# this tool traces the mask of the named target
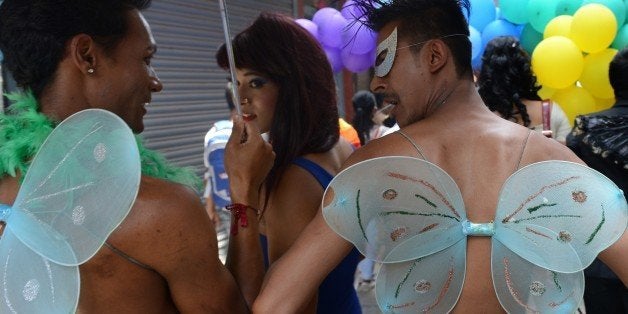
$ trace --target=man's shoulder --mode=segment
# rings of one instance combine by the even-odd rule
[[[156,208],[161,208],[166,207],[170,208],[175,207],[184,207],[197,204],[201,206],[200,199],[192,189],[184,185],[177,183],[161,179],[143,175],[141,179],[139,192],[137,198],[136,203],[149,205],[149,207]]]

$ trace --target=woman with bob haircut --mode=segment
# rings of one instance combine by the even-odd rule
[[[240,286],[250,306],[261,289],[264,271],[262,252],[266,261],[271,267],[286,252],[319,210],[324,190],[329,182],[339,170],[342,163],[353,151],[352,145],[343,140],[339,140],[338,114],[334,81],[331,67],[324,52],[314,37],[289,17],[273,13],[262,13],[252,24],[233,39],[233,47],[243,120],[261,133],[266,133],[275,155],[274,163],[258,192],[259,204],[234,204],[230,206],[233,215],[232,224],[241,228],[231,234],[230,247],[226,263]],[[355,269],[360,257],[355,248],[320,284],[317,300],[314,294],[308,307],[299,312],[313,312],[315,307],[318,313],[361,313],[360,305],[353,285]],[[224,69],[229,69],[229,64],[226,49],[223,44],[216,54],[217,64]],[[248,224],[241,224],[239,211],[249,212]],[[262,248],[260,241],[268,243]]]

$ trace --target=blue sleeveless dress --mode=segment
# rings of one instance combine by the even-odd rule
[[[355,271],[358,263],[361,259],[361,253],[355,247],[351,251],[342,261],[326,278],[319,287],[318,293],[317,314],[362,314],[361,308],[357,294],[353,286]],[[313,175],[321,185],[325,189],[334,177],[321,167],[312,161],[300,157],[293,161],[294,164],[301,167]],[[267,269],[269,265],[267,239],[265,235],[260,235],[265,265]]]

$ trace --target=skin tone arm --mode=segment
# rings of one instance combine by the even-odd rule
[[[628,261],[628,232],[624,232],[620,239],[607,249],[600,253],[598,257],[608,266],[612,269],[615,274],[619,277],[626,287],[628,287],[628,263],[625,261]]]
[[[220,218],[215,208],[215,204],[212,197],[210,196],[205,198],[206,203],[205,204],[206,211],[210,219],[213,223],[215,228],[217,229],[221,226]]]
[[[226,146],[225,165],[229,178],[232,202],[248,205],[255,208],[259,208],[259,189],[264,179],[272,167],[275,155],[270,144],[263,140],[257,127],[253,124],[245,124],[241,117],[237,116],[234,120],[234,125],[232,133]],[[249,307],[258,295],[264,276],[264,270],[262,250],[259,238],[259,225],[256,211],[247,208],[246,213],[249,222],[247,227],[243,227],[240,221],[235,221],[232,214],[232,224],[238,224],[238,234],[230,237],[228,253],[226,265],[233,275],[242,292]]]
[[[140,193],[135,205],[141,212],[140,218],[125,227],[125,241],[130,241],[135,250],[130,251],[135,258],[146,263],[163,277],[167,281],[171,296],[178,310],[184,313],[246,313],[247,309],[243,298],[232,276],[222,264],[218,257],[217,239],[213,227],[196,195],[186,187],[151,178],[143,178]],[[152,243],[148,247],[145,243]]]

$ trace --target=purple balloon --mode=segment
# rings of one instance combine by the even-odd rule
[[[313,16],[312,20],[316,25],[320,26],[327,23],[327,20],[337,13],[339,12],[336,9],[328,7],[326,7],[317,11]]]
[[[376,47],[376,41],[377,35],[369,28],[358,20],[353,20],[355,21],[350,22],[348,27],[342,32],[343,43],[342,50],[349,50],[350,53],[355,54],[364,54],[372,50]]]
[[[323,46],[323,48],[326,54],[327,58],[330,63],[333,72],[336,73],[342,70],[343,66],[342,58],[340,49],[332,47]]]
[[[341,53],[342,61],[345,67],[352,72],[357,73],[362,72],[368,69],[374,65],[375,59],[375,49],[363,54],[354,54],[350,52],[346,49],[343,49]]]
[[[362,18],[364,15],[364,11],[357,6],[353,0],[349,0],[344,3],[340,12],[341,12],[342,16],[346,18],[347,20],[358,19]]]
[[[335,14],[327,18],[325,23],[321,24],[317,24],[319,28],[319,38],[321,42],[327,46],[336,48],[340,48],[342,44],[342,33],[347,25],[347,21],[337,10]]]
[[[305,19],[299,19],[295,20],[295,22],[308,31],[314,38],[318,39],[318,27],[316,24],[309,20]]]

